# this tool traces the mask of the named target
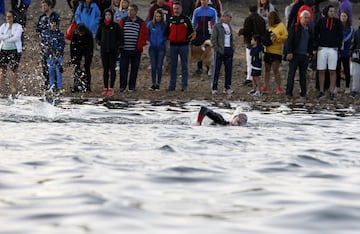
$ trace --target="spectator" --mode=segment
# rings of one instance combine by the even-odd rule
[[[91,92],[91,66],[93,54],[94,42],[92,34],[88,28],[84,24],[80,23],[75,31],[71,40],[70,47],[70,51],[71,61],[74,66],[74,79],[73,92],[80,92],[78,91],[87,92]],[[83,57],[84,59],[84,73],[81,67],[81,63]],[[84,81],[80,80],[84,77]]]
[[[250,51],[252,69],[251,70],[251,75],[253,78],[253,89],[249,92],[248,93],[254,96],[258,97],[262,96],[262,94],[260,90],[260,82],[262,70],[262,55],[263,47],[261,43],[261,37],[258,35],[254,34],[252,37],[251,43],[251,47],[252,47]]]
[[[217,23],[217,15],[216,10],[208,5],[208,0],[200,0],[201,4],[201,6],[197,7],[194,11],[193,17],[192,20],[192,24],[195,31],[195,37],[193,41],[192,42],[193,45],[198,46],[203,45],[204,41],[210,39],[213,26]],[[198,61],[197,64],[197,68],[196,72],[199,76],[202,72],[202,61]]]
[[[0,0],[0,24],[1,26],[4,22],[5,14],[5,0]]]
[[[45,56],[47,62],[47,66],[49,71],[49,76],[50,80],[48,93],[58,92],[60,94],[64,93],[63,85],[62,81],[63,81],[62,77],[63,67],[63,55],[64,51],[65,43],[64,33],[60,31],[59,26],[59,20],[54,18],[50,20],[50,30],[45,31],[44,36],[46,41],[45,46],[46,51]]]
[[[176,87],[178,57],[180,56],[181,63],[182,79],[182,91],[185,91],[188,85],[188,63],[189,47],[189,43],[194,31],[191,23],[190,19],[182,14],[182,6],[180,2],[174,2],[174,16],[170,16],[169,23],[167,30],[169,36],[168,38],[170,42],[171,71],[170,82],[167,91],[175,91]]]
[[[268,25],[268,17],[269,13],[275,11],[275,9],[274,5],[270,2],[272,0],[258,0],[258,13],[266,22]]]
[[[47,41],[45,37],[44,36],[50,28],[50,20],[53,21],[59,21],[60,19],[60,15],[56,12],[55,12],[51,6],[52,6],[53,2],[50,0],[42,0],[41,5],[43,13],[39,17],[36,23],[36,30],[39,36],[40,40],[40,50],[42,61],[41,60],[43,70],[43,74],[45,83],[45,87],[49,85],[49,76],[47,63],[45,55],[47,53],[46,49],[45,49],[47,45],[46,46]]]
[[[137,76],[140,64],[140,61],[143,49],[147,42],[148,36],[148,32],[146,24],[143,19],[137,16],[138,10],[138,6],[134,4],[130,4],[128,11],[128,16],[119,22],[120,27],[122,28],[124,37],[124,45],[123,49],[121,53],[120,64],[120,92],[124,92],[126,90],[127,84],[129,92],[134,92],[136,89],[136,84]],[[128,79],[128,73],[130,64],[131,64],[131,68],[129,80]]]
[[[9,67],[12,73],[12,77],[10,80],[10,86],[11,92],[14,96],[18,92],[17,85],[17,70],[19,65],[22,49],[21,35],[23,30],[21,25],[15,22],[15,18],[16,14],[13,10],[9,10],[11,11],[6,12],[6,22],[0,26],[0,66],[1,70],[0,79],[0,94],[3,95],[5,94],[5,80],[7,76],[7,71]]]
[[[190,18],[192,18],[193,12],[195,8],[195,1],[193,0],[182,0],[183,12],[182,14]]]
[[[253,6],[249,6],[249,16],[246,17],[242,28],[239,30],[238,35],[243,35],[244,39],[245,49],[246,54],[247,72],[246,80],[243,85],[250,85],[252,82],[251,69],[252,71],[251,60],[250,52],[251,48],[251,40],[253,35],[259,35],[261,39],[264,35],[266,30],[266,23],[264,19],[257,13],[257,5],[251,5]]]
[[[113,17],[113,11],[110,9],[106,9],[104,12],[104,20],[100,24],[96,34],[96,40],[101,49],[101,58],[103,69],[103,78],[104,86],[102,94],[104,96],[113,96],[114,92],[114,86],[116,77],[115,66],[116,59],[118,55],[119,50],[122,48],[124,36],[121,29],[118,24],[114,22]],[[110,85],[109,82],[109,71],[110,73]]]
[[[74,15],[76,10],[81,1],[84,1],[82,0],[67,0],[68,5],[71,10],[73,14],[74,17]]]
[[[348,13],[344,11],[345,12],[341,12],[340,16],[340,20],[342,24],[343,33],[342,40],[342,45],[340,49],[339,57],[337,62],[336,73],[336,86],[334,90],[335,95],[340,89],[341,77],[341,67],[343,67],[343,69],[345,76],[345,94],[350,94],[350,59],[351,51],[350,51],[354,30],[352,26],[351,27],[350,19]]]
[[[154,14],[153,21],[149,22],[147,26],[149,33],[149,40],[150,44],[149,49],[149,55],[151,63],[151,69],[152,85],[149,90],[159,90],[162,78],[163,64],[164,59],[166,50],[166,42],[167,38],[166,31],[167,24],[164,20],[164,16],[161,9],[157,9]]]
[[[111,7],[114,13],[114,21],[115,23],[119,23],[120,21],[128,16],[128,9],[130,2],[129,0],[113,0],[112,6]]]
[[[149,22],[153,20],[153,18],[155,10],[160,9],[158,8],[162,9],[165,21],[167,22],[172,14],[172,10],[169,5],[165,4],[165,0],[157,0],[156,3],[151,6],[149,10],[147,19],[148,21]]]
[[[80,3],[76,10],[75,15],[75,22],[78,24],[83,23],[92,33],[94,35],[96,34],[98,25],[101,17],[101,13],[99,8],[97,4],[92,0],[85,0],[84,2]]]
[[[225,11],[222,16],[221,21],[216,24],[213,29],[213,33],[211,37],[211,41],[214,48],[214,70],[211,88],[212,94],[216,94],[218,89],[218,82],[221,66],[224,62],[225,70],[225,74],[224,93],[230,94],[234,91],[231,88],[232,77],[233,55],[234,55],[235,47],[233,39],[233,32],[232,27],[230,23],[232,19],[232,15],[229,11]]]
[[[221,17],[222,12],[223,8],[222,10],[222,5],[221,0],[208,0],[208,5],[216,10],[217,14],[217,17]],[[196,8],[200,7],[201,5],[201,0],[196,0],[195,7]]]
[[[330,76],[330,83],[329,88],[330,94],[330,98],[332,101],[335,97],[334,91],[336,80],[336,69],[338,57],[338,51],[341,47],[343,35],[341,23],[339,19],[335,18],[335,9],[333,5],[328,5],[323,9],[323,13],[324,17],[322,18],[316,23],[315,28],[314,40],[315,42],[315,49],[317,52],[317,69],[319,72],[319,93],[317,97],[319,99],[324,98],[325,72],[328,68]]]
[[[289,62],[289,69],[287,82],[286,95],[289,99],[293,97],[293,91],[295,76],[297,68],[299,68],[300,84],[301,91],[300,96],[307,100],[307,90],[306,73],[308,65],[309,60],[309,56],[312,55],[313,49],[313,31],[310,25],[310,21],[311,13],[305,10],[301,13],[300,18],[300,22],[292,26],[289,32],[289,37],[287,41],[286,52],[286,57]]]
[[[28,7],[30,6],[31,0],[11,0],[11,9],[16,13],[17,17],[17,22],[23,26],[24,28],[26,25],[26,15]]]
[[[271,70],[273,71],[275,78],[276,88],[277,86],[276,93],[278,95],[285,93],[281,87],[281,78],[279,70],[280,62],[281,64],[282,58],[283,46],[287,39],[288,33],[285,26],[281,21],[276,11],[269,12],[268,19],[269,29],[272,33],[271,32],[272,45],[266,46],[264,50],[265,73],[264,82],[264,86],[260,89],[263,93],[269,91],[269,87],[270,75]]]
[[[352,63],[353,69],[353,78],[351,96],[352,98],[356,98],[357,97],[360,90],[360,25],[354,34],[354,36],[352,44],[351,49],[353,56],[352,61],[354,62]],[[360,16],[359,19],[360,21]]]
[[[348,15],[348,19],[349,17],[350,24],[352,24],[352,14],[353,10],[352,9],[352,5],[350,1],[351,0],[338,0],[339,3],[338,12],[337,12],[340,19],[340,15],[342,12],[346,12]]]

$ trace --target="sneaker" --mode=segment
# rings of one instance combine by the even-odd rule
[[[186,90],[186,87],[184,87],[180,90],[183,92],[187,91]]]
[[[125,92],[127,90],[124,88],[120,88],[119,92],[120,90],[120,94],[121,93]]]
[[[252,89],[247,93],[250,95],[254,94],[256,91],[256,89]]]
[[[156,88],[155,84],[154,86],[153,84],[149,89],[149,90],[154,91]]]
[[[234,91],[230,88],[226,89],[224,89],[223,92],[225,94],[232,94]]]
[[[60,88],[58,91],[59,94],[61,95],[65,93],[65,89],[64,88]]]
[[[107,95],[105,95],[110,97],[114,95],[114,89],[113,88],[109,88],[107,92]]]
[[[260,88],[260,90],[262,93],[266,93],[270,90],[266,87],[264,86]]]
[[[350,88],[346,88],[344,92],[346,94],[350,94],[351,93]]]
[[[284,90],[281,88],[277,88],[276,93],[277,95],[281,95],[284,94]]]
[[[354,100],[357,96],[357,92],[353,91],[352,91],[350,95]]]
[[[339,87],[335,87],[334,90],[334,94],[337,94],[340,90],[340,88]]]
[[[197,69],[196,72],[197,75],[201,75],[202,73],[202,69]]]
[[[155,85],[155,91],[159,91],[160,90],[160,86],[159,85]]]
[[[211,90],[212,95],[213,94],[217,94],[219,92],[216,90]]]
[[[330,93],[330,100],[332,100],[336,99],[335,94],[336,93]]]
[[[252,94],[250,95],[257,97],[261,97],[262,95],[262,93],[261,92],[257,90],[258,91],[256,91]]]
[[[135,89],[128,89],[128,92],[133,93],[131,92],[135,92]]]
[[[118,71],[120,70],[120,63],[118,62],[116,62],[116,65],[115,70]]]
[[[104,88],[102,92],[102,96],[107,96],[108,90],[108,88]]]
[[[173,87],[168,87],[166,91],[175,91],[175,88]]]
[[[317,94],[317,99],[321,99],[325,98],[325,96],[323,92],[319,92],[318,96]]]

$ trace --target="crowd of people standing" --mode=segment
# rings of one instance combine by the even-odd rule
[[[260,0],[249,6],[249,15],[244,19],[244,23],[240,30],[235,30],[231,23],[233,15],[228,9],[224,9],[220,0],[154,0],[150,2],[148,13],[144,19],[138,15],[139,10],[138,5],[129,0],[66,0],[73,15],[72,21],[77,25],[70,39],[70,56],[74,69],[74,79],[73,92],[92,92],[91,66],[95,49],[99,51],[103,72],[103,96],[113,96],[115,91],[124,92],[136,92],[137,77],[144,48],[148,43],[151,73],[151,90],[155,91],[159,90],[163,81],[163,71],[167,64],[170,68],[169,86],[166,91],[175,91],[178,76],[177,65],[181,62],[181,91],[186,91],[188,87],[189,67],[189,51],[192,46],[201,46],[206,40],[210,40],[214,49],[213,60],[213,67],[210,91],[215,96],[218,92],[218,85],[222,63],[225,69],[224,93],[229,94],[233,93],[232,85],[233,73],[233,59],[235,51],[235,43],[243,37],[245,46],[246,78],[243,85],[251,85],[252,89],[247,93],[258,97],[270,92],[292,98],[297,69],[299,70],[300,96],[307,100],[309,94],[307,72],[311,68],[316,70],[317,90],[317,98],[323,99],[328,91],[330,99],[335,99],[335,95],[341,90],[341,75],[345,75],[345,93],[355,98],[359,90],[360,78],[359,57],[359,30],[353,29],[352,8],[350,0],[339,0],[339,9],[324,0],[292,0],[285,10],[285,20],[281,19],[279,10],[268,0]],[[41,62],[43,69],[44,89],[63,94],[62,76],[65,46],[64,32],[60,31],[60,16],[56,11],[56,2],[52,0],[41,0],[42,13],[35,24],[39,37],[39,46],[41,50]],[[26,13],[31,0],[11,0],[12,11],[5,12],[0,0],[0,14],[6,15],[5,20],[0,29],[0,63],[1,67],[0,92],[2,92],[8,70],[12,71],[12,80],[16,83],[17,69],[21,56],[24,30],[26,30]],[[287,77],[281,77],[280,63],[287,63],[289,67]],[[203,71],[202,61],[197,61],[196,74],[201,75]],[[119,70],[119,90],[115,88],[116,70]],[[270,83],[273,75],[275,84]],[[11,14],[15,20],[10,22]],[[11,90],[16,92],[16,85]]]

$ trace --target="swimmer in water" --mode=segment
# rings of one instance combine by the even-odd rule
[[[243,126],[247,123],[247,119],[248,119],[246,114],[242,113],[234,115],[231,121],[226,121],[221,114],[218,113],[206,107],[202,106],[199,112],[197,119],[197,124],[200,125],[201,125],[202,122],[205,116],[206,116],[212,120],[216,124],[227,126],[229,125],[232,126]]]

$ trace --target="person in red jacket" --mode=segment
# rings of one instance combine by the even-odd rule
[[[167,30],[168,38],[170,42],[171,73],[170,81],[168,91],[175,91],[176,86],[178,57],[180,56],[181,63],[182,69],[182,91],[186,90],[188,83],[188,61],[189,47],[189,43],[194,31],[190,19],[186,16],[182,15],[182,6],[180,2],[175,2],[173,6],[174,10],[174,16],[169,17],[169,24]]]
[[[120,65],[120,92],[124,92],[128,84],[128,92],[134,92],[136,87],[136,83],[143,47],[147,44],[148,36],[148,32],[146,24],[144,20],[137,16],[138,10],[138,6],[135,4],[131,4],[128,8],[128,16],[120,21],[119,24],[123,31],[124,39],[123,48],[121,52]],[[131,67],[130,76],[128,82],[128,74],[130,63]]]

